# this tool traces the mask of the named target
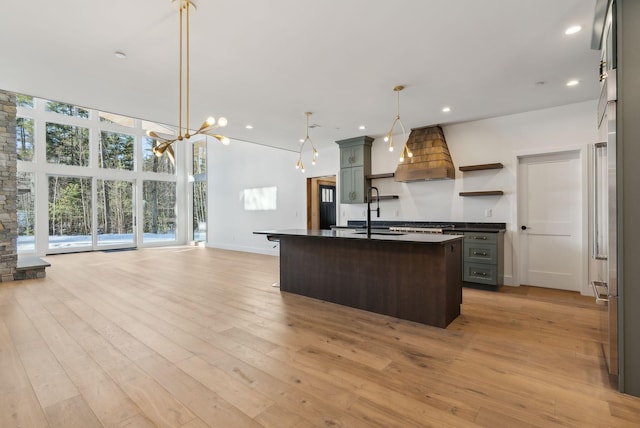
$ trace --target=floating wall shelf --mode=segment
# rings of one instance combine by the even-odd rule
[[[460,165],[459,170],[463,172],[468,171],[486,170],[493,169],[502,169],[504,164],[500,163],[492,163],[490,164],[483,164],[475,165],[461,166]]]
[[[480,164],[476,165],[460,166],[459,170],[463,172],[477,171],[482,170],[503,169],[503,163],[491,163],[489,164]],[[495,196],[504,195],[503,191],[499,190],[490,190],[486,191],[476,191],[460,192],[458,196]]]
[[[396,174],[392,172],[390,173],[374,174],[368,175],[364,178],[371,179],[376,179],[389,178],[393,178],[395,175]]]
[[[499,190],[492,190],[488,191],[479,191],[461,192],[460,191],[459,196],[490,196],[503,195],[504,193],[503,191]]]
[[[379,198],[375,196],[372,197],[372,203],[373,201],[382,200],[388,200],[399,199],[399,196],[397,195],[381,195]]]

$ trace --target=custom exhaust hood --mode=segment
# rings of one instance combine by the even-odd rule
[[[416,128],[412,129],[406,144],[409,150],[414,155],[410,158],[405,158],[405,161],[399,164],[395,172],[395,180],[401,182],[408,182],[430,180],[451,179],[455,179],[455,169],[444,135],[442,128],[439,126],[428,126],[426,127]]]

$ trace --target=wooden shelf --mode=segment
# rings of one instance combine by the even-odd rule
[[[504,164],[500,163],[492,163],[490,164],[483,164],[475,165],[461,166],[460,165],[459,170],[463,172],[468,171],[486,170],[495,169],[502,169]]]
[[[459,196],[488,196],[503,195],[504,193],[503,191],[499,190],[493,190],[489,191],[479,191],[461,192],[460,191]]]
[[[399,199],[399,196],[397,195],[381,195],[379,198],[374,196],[372,197],[372,201],[381,200],[388,200]]]
[[[396,174],[392,172],[392,173],[372,174],[365,177],[367,179],[376,179],[389,178],[393,178],[395,175]]]

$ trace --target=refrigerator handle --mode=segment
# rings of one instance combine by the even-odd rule
[[[608,285],[606,282],[596,281],[592,281],[591,284],[594,292],[596,304],[603,305],[609,302],[608,298],[601,296],[608,296]],[[602,287],[606,289],[606,294],[602,294],[598,291],[598,287]]]
[[[598,142],[593,145],[592,155],[593,191],[592,205],[593,215],[593,235],[592,258],[596,260],[607,260],[608,256],[606,247],[608,238],[606,232],[606,215],[604,203],[608,200],[604,196],[606,182],[607,166],[606,158],[607,154],[607,142]]]

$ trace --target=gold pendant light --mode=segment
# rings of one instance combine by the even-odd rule
[[[394,142],[393,135],[396,124],[399,124],[402,131],[403,137],[403,149],[400,156],[399,161],[404,163],[405,155],[409,158],[413,157],[413,153],[410,151],[406,145],[406,132],[403,124],[400,118],[400,93],[405,87],[401,85],[397,85],[393,89],[397,94],[397,114],[388,133],[384,136],[384,141],[389,143],[388,148],[390,152],[394,152]]]
[[[227,126],[227,119],[223,117],[218,118],[218,120],[211,116],[204,121],[194,134],[189,134],[190,82],[190,42],[189,37],[190,33],[189,16],[190,7],[196,8],[194,3],[189,0],[171,0],[175,3],[178,2],[179,6],[179,17],[180,21],[179,30],[180,33],[179,38],[180,43],[179,54],[179,128],[177,137],[170,135],[157,133],[153,131],[147,131],[147,135],[152,138],[158,140],[153,150],[156,156],[160,157],[166,152],[173,162],[174,158],[174,152],[171,146],[175,141],[182,141],[196,135],[207,135],[215,138],[223,144],[227,145],[231,142],[227,137],[214,133],[214,129]],[[184,127],[183,126],[183,98],[185,102]],[[183,81],[183,75],[186,77]]]
[[[304,174],[305,170],[302,160],[302,154],[304,147],[308,141],[311,146],[313,151],[312,160],[312,165],[316,165],[316,160],[319,154],[309,136],[309,116],[313,113],[309,112],[305,112],[306,118],[306,138],[302,141],[299,152],[299,158],[295,166],[297,170],[298,168]]]

